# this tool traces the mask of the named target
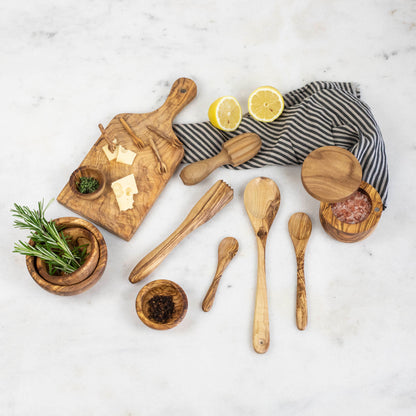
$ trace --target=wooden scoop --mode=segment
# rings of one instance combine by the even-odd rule
[[[308,215],[304,213],[299,212],[292,215],[288,224],[289,233],[293,243],[295,251],[297,263],[297,289],[296,312],[296,322],[299,330],[305,330],[307,323],[307,304],[305,283],[304,270],[304,258],[306,246],[312,230],[312,224]]]
[[[203,311],[208,312],[212,307],[218,286],[220,280],[225,269],[237,253],[239,247],[238,242],[235,238],[231,237],[225,237],[220,243],[218,249],[218,263],[216,272],[213,280],[203,301],[202,306]]]
[[[269,325],[266,282],[265,259],[265,252],[266,242],[269,230],[273,222],[280,205],[280,192],[278,186],[271,179],[263,177],[258,177],[249,182],[245,188],[244,197],[244,204],[254,230],[256,236],[258,252],[258,263],[257,284],[253,331],[253,344],[254,348],[257,353],[265,353],[269,346],[270,341],[269,334]]]
[[[233,199],[233,191],[231,187],[221,180],[219,180],[210,188],[191,210],[186,218],[174,232],[163,242],[142,259],[135,267],[132,271],[129,277],[130,282],[135,283],[147,277],[182,240],[194,230],[211,219],[217,213]]]
[[[246,133],[237,136],[225,142],[223,145],[222,151],[217,155],[208,159],[193,163],[187,166],[181,171],[180,176],[185,185],[193,185],[199,183],[217,168],[226,164],[231,164],[235,167],[247,161],[255,156],[261,148],[261,139],[256,133]]]

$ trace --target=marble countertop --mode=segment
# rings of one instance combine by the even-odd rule
[[[0,179],[3,194],[0,202],[2,274],[0,296],[0,415],[276,415],[416,415],[416,266],[415,211],[416,119],[414,115],[416,95],[416,3],[412,1],[306,1],[302,2],[178,1],[91,1],[77,2],[40,0],[3,4],[0,19],[0,69],[2,152]],[[201,184],[186,188],[176,173],[131,241],[124,241],[101,229],[109,249],[108,265],[102,278],[91,290],[74,297],[58,297],[43,290],[29,277],[23,256],[11,253],[15,241],[25,238],[25,233],[12,227],[11,208],[14,202],[34,207],[38,200],[55,198],[97,138],[97,123],[107,123],[119,112],[147,112],[161,105],[175,79],[184,76],[195,80],[199,95],[178,115],[176,122],[206,121],[209,104],[221,95],[235,95],[247,112],[247,97],[256,87],[271,84],[284,93],[314,80],[353,81],[361,85],[362,99],[371,107],[385,139],[391,179],[388,205],[374,234],[358,244],[341,244],[325,234],[318,220],[319,205],[302,187],[299,167],[272,167],[243,171],[217,170]],[[133,266],[179,224],[199,197],[219,178],[233,186],[236,197],[223,211],[181,243],[145,282],[158,278],[168,278],[180,284],[188,295],[189,309],[184,321],[173,330],[158,332],[144,326],[135,313],[135,299],[143,283],[132,285],[127,278]],[[271,341],[268,353],[256,355],[251,342],[256,277],[256,249],[254,236],[243,205],[244,186],[255,176],[268,176],[278,183],[283,199],[268,240],[267,275]],[[313,229],[306,253],[306,283],[309,306],[309,323],[305,332],[298,331],[295,324],[296,262],[286,226],[291,213],[304,210],[312,219]],[[212,311],[204,314],[200,305],[216,269],[218,243],[224,236],[235,236],[241,248],[223,276]],[[50,219],[73,214],[55,201],[47,211]]]

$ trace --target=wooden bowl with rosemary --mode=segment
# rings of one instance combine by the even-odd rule
[[[35,264],[40,275],[47,281],[53,284],[60,285],[72,285],[81,282],[90,276],[96,268],[99,258],[100,252],[97,240],[93,234],[85,228],[81,227],[69,227],[61,230],[67,240],[71,251],[78,247],[82,253],[85,249],[85,253],[80,256],[82,260],[82,264],[78,269],[71,273],[55,272],[54,274],[50,266],[43,260],[37,256]]]
[[[78,197],[85,199],[92,200],[96,199],[101,196],[105,189],[106,184],[106,180],[105,176],[102,171],[94,167],[90,166],[81,166],[72,173],[69,181],[69,185],[73,193]]]
[[[180,286],[174,282],[169,280],[160,279],[151,282],[144,286],[137,295],[136,302],[136,311],[142,322],[151,328],[159,330],[164,330],[172,328],[179,324],[183,319],[186,314],[188,306],[188,302],[186,294]]]

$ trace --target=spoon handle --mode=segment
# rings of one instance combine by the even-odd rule
[[[181,171],[180,176],[182,180],[185,185],[193,185],[199,183],[209,175],[216,169],[221,166],[230,162],[227,152],[223,149],[220,153],[213,157],[193,163],[187,166]]]
[[[258,264],[257,283],[253,331],[253,347],[257,353],[264,353],[267,351],[270,342],[269,329],[268,304],[267,299],[266,274],[265,269],[265,240],[263,244],[259,236],[257,237],[258,257]]]
[[[306,292],[304,270],[304,259],[305,249],[299,251],[296,255],[297,263],[297,287],[296,310],[296,323],[299,330],[303,330],[306,328],[308,319],[307,304]]]

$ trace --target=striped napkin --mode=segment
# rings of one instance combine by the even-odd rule
[[[360,92],[357,84],[353,83],[319,81],[310,83],[301,88],[284,95],[285,107],[281,117],[270,123],[262,123],[255,120],[248,114],[244,116],[238,129],[232,132],[219,131],[208,122],[173,125],[173,130],[184,145],[185,153],[183,163],[191,163],[214,156],[220,151],[225,141],[239,134],[250,132],[258,133],[262,140],[262,148],[254,158],[235,168],[230,165],[225,166],[234,169],[258,168],[269,165],[290,165],[301,164],[311,151],[322,146],[333,145],[342,147],[353,153],[360,162],[363,172],[363,180],[372,185],[379,193],[385,206],[387,201],[389,176],[384,143],[380,130],[367,104],[360,100]]]

